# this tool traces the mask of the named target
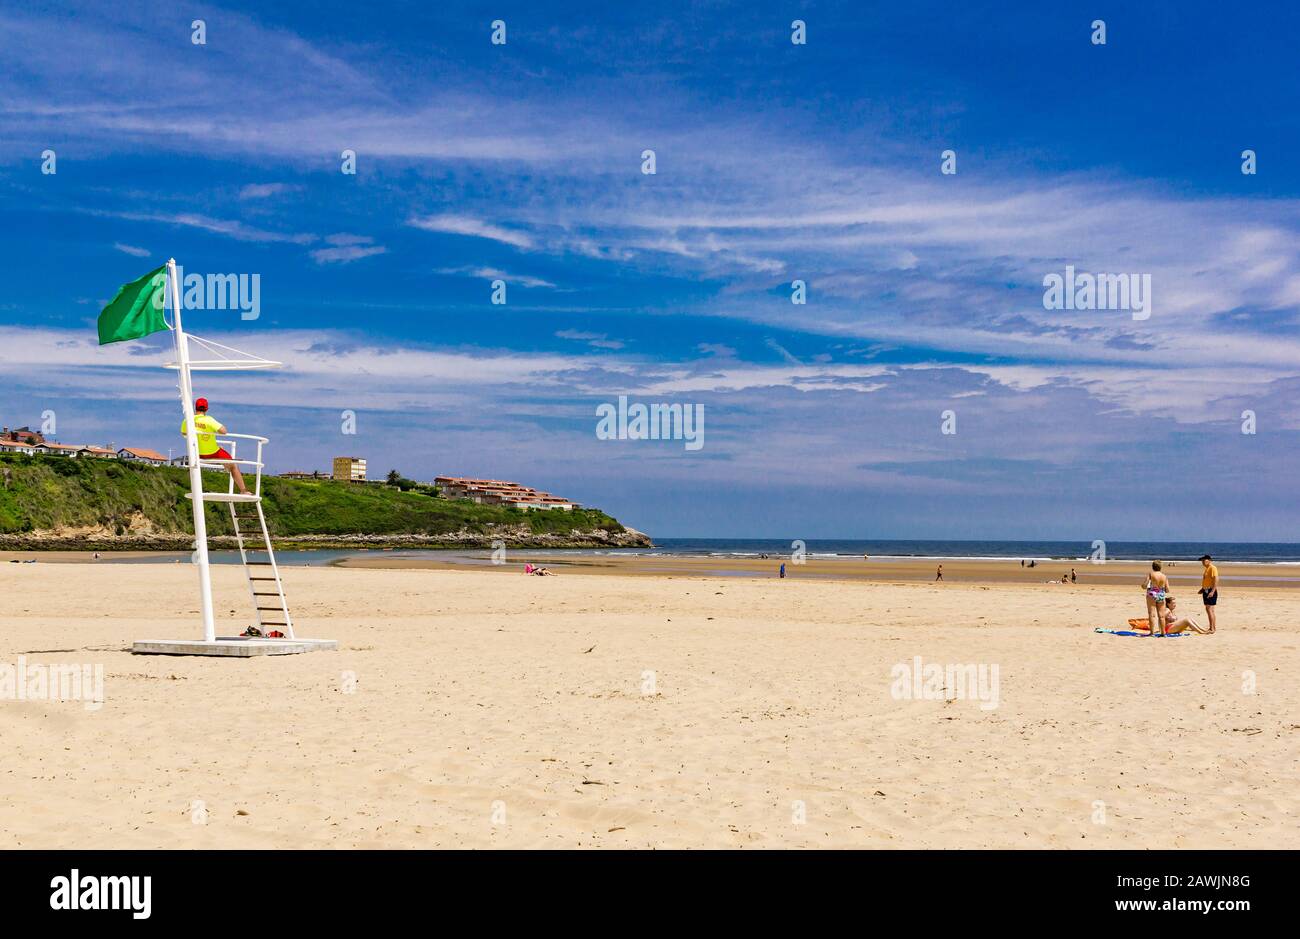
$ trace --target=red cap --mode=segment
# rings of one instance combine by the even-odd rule
[[[210,407],[206,398],[201,397],[196,400],[195,405],[196,410],[206,411]]]

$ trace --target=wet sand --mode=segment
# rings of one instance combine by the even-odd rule
[[[57,563],[92,563],[96,560],[92,551],[49,550],[1,550],[0,555],[0,563],[20,562]],[[160,560],[174,558],[178,552],[148,551],[99,551],[99,560],[107,562],[115,558],[122,559],[141,559],[156,558]]]
[[[784,560],[787,579],[867,581],[882,583],[935,583],[938,564],[943,564],[943,583],[992,584],[1039,584],[1076,588],[1101,585],[1140,587],[1150,566],[1147,561],[1076,562],[1039,561],[1032,569],[1013,559],[809,558],[798,564],[786,557],[697,557],[510,549],[505,563],[494,564],[488,551],[405,552],[399,549],[348,552],[348,557],[329,561],[334,550],[323,549],[293,553],[281,566],[307,563],[359,569],[473,571],[497,574],[520,574],[525,563],[544,566],[558,574],[675,577],[777,578]],[[0,551],[0,563],[93,563],[107,565],[127,560],[171,563],[187,559],[179,552],[139,551],[101,552],[98,562],[86,551]],[[1217,562],[1224,594],[1241,587],[1300,588],[1300,564],[1227,563]],[[1195,561],[1164,562],[1164,570],[1178,594],[1199,605],[1200,563]],[[1078,580],[1063,583],[1073,570]]]
[[[1104,564],[1041,562],[1034,568],[1021,567],[1018,560],[960,559],[887,559],[811,558],[799,565],[788,558],[676,557],[641,555],[597,555],[551,552],[509,551],[506,564],[492,565],[488,551],[458,558],[406,556],[399,552],[349,558],[335,562],[338,567],[373,569],[481,570],[487,572],[520,574],[525,563],[540,564],[560,574],[678,577],[738,577],[775,578],[784,559],[787,579],[868,581],[884,583],[934,583],[938,564],[943,565],[944,584],[1050,584],[1053,580],[1063,589],[1103,585],[1130,585],[1138,591],[1149,569],[1149,561],[1109,561]],[[1245,586],[1300,588],[1300,565],[1279,565],[1219,563],[1222,592]],[[1194,601],[1201,582],[1201,564],[1195,561],[1165,562],[1164,570],[1176,592]],[[1072,567],[1078,578],[1072,585],[1059,585],[1062,577],[1068,578]]]

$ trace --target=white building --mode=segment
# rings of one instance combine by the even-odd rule
[[[360,482],[366,481],[366,460],[362,458],[343,456],[333,458],[333,471],[332,478],[337,481]]]

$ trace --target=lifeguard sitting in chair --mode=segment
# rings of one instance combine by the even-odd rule
[[[195,427],[200,459],[214,461],[232,461],[233,457],[223,448],[218,445],[216,435],[231,433],[228,429],[215,419],[208,415],[209,404],[206,398],[199,397],[195,402]],[[249,494],[238,466],[231,462],[225,465],[240,493],[244,495]],[[187,421],[183,421],[180,432],[184,437],[188,432]]]

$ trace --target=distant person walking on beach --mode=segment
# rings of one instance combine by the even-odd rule
[[[1169,591],[1169,584],[1166,575],[1162,573],[1162,563],[1157,560],[1151,563],[1151,572],[1144,583],[1145,596],[1149,622],[1152,626],[1153,635],[1157,634],[1156,627],[1160,627],[1158,634],[1163,635],[1163,626],[1167,612],[1166,601]]]
[[[786,576],[786,566],[784,562],[780,564],[779,573],[779,577],[783,580]]]
[[[941,582],[943,579],[943,567],[941,563],[937,568],[935,582]]]
[[[218,421],[208,415],[209,404],[206,398],[199,397],[195,402],[195,429],[197,438],[200,460],[228,461],[233,459],[231,455],[217,444],[216,435],[229,433],[228,429]],[[249,494],[238,466],[233,463],[227,463],[226,468],[232,477],[239,492],[244,495]],[[187,436],[187,421],[183,421],[180,433]]]
[[[1206,554],[1201,556],[1200,560],[1203,566],[1202,582],[1200,591],[1205,607],[1208,620],[1208,633],[1214,633],[1217,627],[1216,610],[1218,598],[1219,576],[1217,566],[1212,563],[1211,555]]]
[[[1076,571],[1073,567],[1070,572],[1069,579],[1072,584],[1077,583],[1077,575]]]

